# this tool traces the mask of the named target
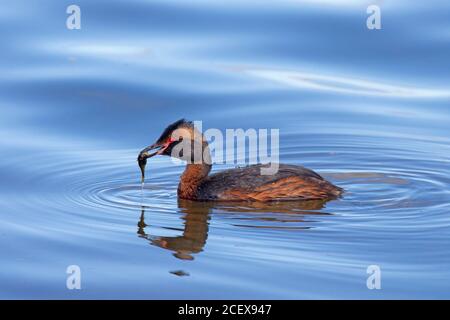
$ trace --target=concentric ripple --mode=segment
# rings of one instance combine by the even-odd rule
[[[85,237],[89,248],[96,247],[98,241],[114,241],[115,245],[107,248],[118,254],[115,248],[125,246],[127,251],[141,253],[143,244],[152,256],[164,254],[171,259],[191,261],[201,256],[211,263],[229,261],[272,263],[287,262],[306,268],[327,270],[331,277],[352,277],[358,268],[374,260],[395,270],[405,268],[404,257],[415,263],[407,265],[409,272],[421,273],[433,261],[445,259],[450,206],[450,180],[445,170],[450,162],[448,147],[442,144],[404,139],[344,135],[332,137],[325,135],[289,135],[282,137],[281,158],[283,162],[303,165],[315,170],[346,190],[341,199],[328,202],[246,203],[200,203],[178,200],[176,193],[179,176],[183,169],[183,165],[176,165],[167,158],[154,158],[148,163],[146,184],[141,186],[139,169],[136,162],[136,150],[86,150],[36,153],[31,162],[25,153],[5,158],[2,169],[3,175],[12,170],[20,173],[21,180],[5,189],[1,199],[3,207],[15,212],[14,219],[4,219],[18,234],[24,230],[39,235],[39,239],[53,239],[55,232],[78,244]],[[178,269],[165,260],[161,263],[168,274]],[[425,252],[410,249],[427,245],[431,240],[434,246]],[[190,275],[197,273],[183,267],[182,271]],[[22,224],[27,221],[27,230]]]
[[[170,214],[191,210],[212,213],[237,213],[234,218],[242,217],[242,222],[234,225],[280,228],[287,221],[297,222],[296,227],[305,227],[305,219],[300,222],[289,215],[296,214],[312,214],[316,213],[348,215],[357,215],[361,217],[379,216],[383,212],[380,219],[400,219],[405,216],[417,219],[413,224],[424,221],[423,210],[437,213],[448,205],[450,197],[449,178],[443,174],[442,168],[448,165],[448,158],[442,157],[442,146],[434,146],[424,142],[415,142],[416,150],[386,147],[379,139],[364,137],[335,136],[332,141],[325,135],[304,139],[288,137],[280,153],[285,162],[300,164],[315,169],[336,184],[345,188],[346,192],[342,199],[323,204],[270,204],[212,204],[202,208],[189,203],[179,203],[176,193],[179,176],[184,167],[175,165],[167,158],[153,159],[148,167],[147,182],[142,186],[139,181],[139,172],[135,159],[136,150],[88,151],[48,154],[35,157],[34,166],[39,166],[28,179],[51,187],[55,191],[50,196],[46,195],[47,202],[39,204],[55,209],[62,208],[82,214],[81,207],[120,216],[145,208],[154,212]],[[265,217],[257,220],[249,220],[253,213]],[[303,141],[301,146],[291,144],[291,141]],[[385,143],[384,144],[402,146],[399,142]],[[320,221],[327,220],[321,216]],[[275,218],[270,220],[271,214]]]

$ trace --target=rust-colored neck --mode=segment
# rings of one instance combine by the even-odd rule
[[[208,175],[210,171],[212,166],[209,164],[202,163],[200,164],[187,164],[186,168],[181,178],[178,188],[178,196],[183,199],[196,200],[198,196],[198,187],[202,182]]]

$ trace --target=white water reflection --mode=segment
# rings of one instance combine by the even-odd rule
[[[450,89],[446,90],[430,89],[426,88],[399,86],[401,85],[391,85],[379,82],[348,77],[316,74],[293,71],[267,70],[261,69],[248,69],[246,73],[253,76],[274,81],[291,87],[308,90],[314,90],[332,92],[346,94],[379,96],[403,98],[446,98],[450,97]]]

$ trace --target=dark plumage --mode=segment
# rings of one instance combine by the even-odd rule
[[[216,200],[239,201],[246,200],[269,201],[304,200],[314,200],[338,197],[343,190],[325,180],[319,175],[313,171],[301,166],[280,164],[278,172],[273,175],[260,175],[262,164],[241,168],[226,170],[209,176],[199,185],[198,192],[198,198],[201,200]]]
[[[343,190],[327,181],[317,173],[301,166],[280,164],[277,172],[272,175],[261,175],[261,168],[266,165],[259,164],[241,168],[232,169],[209,175],[211,169],[208,144],[204,138],[194,127],[192,123],[184,120],[179,120],[166,128],[161,136],[155,144],[141,151],[138,158],[139,163],[143,173],[147,158],[157,155],[167,155],[189,161],[181,178],[178,188],[178,196],[182,199],[205,201],[278,201],[307,200],[324,200],[337,198],[342,194]],[[176,154],[172,152],[173,148],[185,139],[190,139],[192,148],[190,154]],[[199,163],[191,163],[194,147],[201,147],[204,151]],[[154,149],[158,150],[151,154],[147,152]]]
[[[171,137],[172,133],[173,132],[177,129],[183,127],[189,128],[193,127],[193,123],[184,119],[181,119],[171,124],[167,127],[165,129],[157,141],[157,143],[164,143],[167,139]]]

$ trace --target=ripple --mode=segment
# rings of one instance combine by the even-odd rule
[[[373,81],[341,76],[333,76],[320,74],[316,74],[294,71],[289,71],[261,69],[248,69],[243,72],[253,76],[270,80],[292,87],[307,90],[314,90],[346,94],[378,96],[404,98],[446,98],[450,97],[450,89],[441,90],[415,87],[408,87],[396,85],[391,85]]]
[[[58,210],[69,211],[88,219],[98,219],[98,212],[105,212],[111,218],[123,219],[132,212],[134,217],[143,208],[151,211],[165,223],[171,219],[167,215],[178,213],[176,220],[182,213],[199,212],[222,215],[232,213],[239,213],[233,217],[238,220],[227,225],[261,228],[284,229],[293,230],[315,227],[319,224],[307,219],[292,219],[289,215],[308,215],[320,213],[326,216],[316,216],[319,221],[327,221],[326,215],[343,215],[353,214],[356,209],[361,216],[368,216],[382,212],[395,212],[418,218],[417,224],[423,220],[423,208],[432,209],[448,205],[450,179],[444,176],[442,168],[448,164],[446,157],[439,158],[427,151],[420,151],[420,146],[413,148],[403,148],[420,142],[395,140],[398,147],[390,152],[386,152],[387,148],[367,137],[356,137],[348,136],[334,137],[335,144],[325,143],[330,140],[326,135],[319,135],[309,143],[319,145],[319,149],[327,151],[298,152],[294,150],[310,150],[306,142],[296,146],[293,141],[305,141],[305,139],[288,140],[288,144],[283,146],[280,154],[289,156],[285,162],[301,164],[316,170],[335,183],[345,188],[346,192],[343,199],[326,204],[316,203],[271,205],[265,204],[217,204],[204,205],[181,204],[177,199],[176,192],[179,176],[183,168],[163,158],[152,160],[149,177],[143,187],[139,182],[139,171],[135,161],[135,150],[83,151],[45,154],[41,156],[35,156],[32,173],[28,172],[28,181],[37,181],[48,190],[54,190],[54,194],[37,199],[35,194],[28,202]],[[78,208],[88,208],[97,212],[83,211]],[[409,212],[400,212],[406,208]]]
[[[328,202],[244,203],[226,203],[178,201],[176,193],[179,176],[183,168],[164,158],[153,158],[148,165],[148,177],[144,187],[140,183],[140,173],[136,161],[136,150],[123,149],[109,150],[85,150],[36,153],[31,163],[27,152],[5,157],[0,170],[16,171],[21,178],[0,196],[2,207],[14,212],[14,217],[4,216],[4,225],[18,233],[31,234],[40,239],[81,242],[93,249],[104,240],[115,245],[107,247],[117,254],[117,248],[124,245],[129,252],[142,252],[142,247],[153,252],[143,254],[161,258],[161,254],[169,254],[168,258],[193,262],[200,256],[211,263],[229,260],[251,262],[279,261],[333,272],[337,265],[349,265],[345,272],[351,273],[360,267],[359,257],[375,247],[374,255],[387,246],[391,255],[383,255],[383,263],[398,264],[398,253],[408,251],[408,258],[417,260],[413,267],[419,269],[427,265],[427,260],[421,257],[422,253],[410,249],[431,240],[439,245],[426,254],[434,259],[445,254],[447,240],[443,234],[450,221],[446,213],[450,208],[450,179],[445,175],[449,159],[445,149],[434,143],[401,138],[388,138],[381,140],[370,136],[334,135],[321,134],[307,137],[291,136],[282,143],[280,152],[282,161],[312,168],[346,190],[342,199]],[[175,267],[166,260],[165,272],[177,275],[177,269],[196,276],[199,271],[194,268],[186,270],[187,265]]]
[[[401,236],[410,243],[425,241],[432,238],[438,243],[444,240],[437,231],[450,224],[447,213],[450,208],[450,179],[445,174],[449,159],[446,149],[437,144],[410,139],[389,137],[381,140],[370,136],[332,135],[323,134],[310,136],[290,136],[282,142],[280,152],[283,162],[303,165],[317,171],[331,181],[345,189],[344,198],[329,202],[231,203],[197,202],[178,200],[176,192],[179,176],[184,168],[165,158],[153,158],[148,166],[148,176],[144,187],[140,183],[140,173],[136,161],[136,150],[123,149],[113,150],[81,150],[35,154],[31,165],[25,153],[5,158],[3,162],[11,170],[25,173],[17,185],[21,191],[4,193],[0,200],[16,212],[12,228],[23,231],[20,221],[25,219],[34,226],[27,231],[51,238],[56,229],[69,237],[85,237],[88,233],[90,240],[114,239],[116,243],[136,244],[127,235],[134,234],[154,248],[168,252],[176,259],[192,261],[199,255],[214,255],[222,257],[232,254],[235,259],[261,258],[262,256],[244,249],[242,254],[235,248],[245,242],[249,246],[258,245],[265,258],[281,259],[280,252],[298,254],[298,241],[308,243],[309,248],[301,247],[304,252],[320,252],[332,246],[334,251],[333,255],[317,256],[314,261],[304,257],[301,263],[319,263],[322,268],[332,268],[336,260],[347,261],[346,249],[350,244],[354,253],[363,252],[368,243],[388,242]],[[14,197],[20,194],[21,211],[17,212],[19,200],[12,204],[10,197]],[[30,188],[30,193],[23,189],[24,185]],[[86,232],[94,227],[96,233]],[[207,246],[211,238],[214,246]],[[356,244],[354,239],[365,239]]]

